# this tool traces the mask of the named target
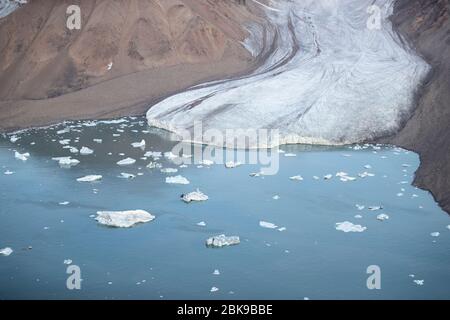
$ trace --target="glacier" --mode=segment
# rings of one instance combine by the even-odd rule
[[[414,95],[430,68],[406,43],[393,29],[389,18],[393,9],[393,0],[281,0],[277,1],[266,1],[265,11],[268,21],[265,27],[254,25],[246,28],[252,34],[243,44],[252,54],[264,60],[258,68],[247,75],[232,79],[211,82],[192,87],[185,91],[169,97],[150,107],[146,114],[149,125],[161,128],[177,134],[180,139],[188,133],[193,134],[194,122],[201,121],[203,132],[212,129],[223,134],[229,129],[277,129],[280,134],[276,144],[299,143],[335,145],[357,143],[396,132],[412,112]],[[202,135],[202,143],[217,144],[209,135]],[[257,146],[258,142],[254,140],[249,143]]]

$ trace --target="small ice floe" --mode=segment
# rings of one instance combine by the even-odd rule
[[[59,140],[59,143],[62,145],[68,145],[70,143],[71,139],[62,139],[64,140]]]
[[[65,145],[67,146],[63,146],[63,149],[69,149],[69,152],[74,154],[79,152],[78,148],[71,146]]]
[[[205,227],[206,225],[207,224],[203,221],[199,222],[196,224],[199,226]]]
[[[112,60],[109,64],[108,62],[107,69],[108,71],[112,69],[113,64]]]
[[[132,147],[137,148],[145,148],[146,143],[144,139],[139,142],[133,142],[132,145],[131,143]]]
[[[215,287],[212,287],[210,290],[210,292],[215,292],[219,291],[219,288]]]
[[[363,178],[370,177],[374,177],[375,175],[375,174],[367,172],[366,170],[365,172],[359,173],[358,174],[359,177]]]
[[[332,174],[328,174],[323,177],[325,179],[323,180],[328,180],[332,179],[333,175]]]
[[[383,207],[381,206],[370,206],[369,205],[368,210],[373,211],[375,211],[383,209]]]
[[[61,202],[60,202],[57,204],[65,206],[71,203],[68,201],[63,201]]]
[[[297,155],[293,153],[285,153],[284,156],[287,157],[296,157]]]
[[[366,206],[357,204],[355,205],[357,209],[358,210],[360,211],[365,209],[365,207]]]
[[[160,171],[163,173],[174,173],[178,172],[178,169],[174,168],[162,168]]]
[[[402,168],[403,167],[407,168],[411,166],[410,164],[402,164]]]
[[[348,232],[362,232],[366,230],[367,228],[360,225],[356,225],[348,221],[346,221],[342,222],[336,223],[336,230],[342,231],[347,233]]]
[[[197,190],[186,194],[183,194],[181,197],[184,202],[188,203],[194,201],[204,201],[208,200],[208,196],[200,191],[198,188]]]
[[[13,143],[14,143],[20,139],[21,138],[15,135],[11,135],[13,136],[10,136],[10,142]]]
[[[129,210],[127,211],[98,211],[95,219],[101,224],[108,226],[122,228],[128,228],[138,223],[143,223],[151,221],[156,217],[144,210]]]
[[[199,163],[207,166],[210,166],[214,164],[214,161],[208,159],[204,159]]]
[[[378,220],[382,221],[390,219],[388,218],[390,217],[386,214],[379,214],[378,216],[377,214],[377,218],[376,216],[377,220]]]
[[[29,160],[28,159],[30,156],[31,155],[27,152],[22,154],[16,151],[15,152],[15,158],[23,161]]]
[[[161,168],[162,168],[162,164],[155,162],[150,162],[146,167],[150,169]]]
[[[119,178],[129,179],[133,179],[137,176],[136,175],[128,173],[120,173],[119,177],[118,175]]]
[[[450,225],[447,225],[446,228],[450,230]]]
[[[206,240],[206,245],[209,247],[220,247],[227,246],[236,245],[240,243],[240,240],[238,236],[227,236],[223,234],[220,235],[211,237]]]
[[[303,181],[303,177],[300,175],[295,175],[297,176],[292,176],[288,179],[295,181]]]
[[[99,144],[101,144],[103,140],[101,139],[94,138],[93,141]]]
[[[277,230],[281,232],[286,230],[286,227],[281,227],[277,229]]]
[[[439,237],[440,235],[440,233],[438,232],[432,232],[430,235],[433,237]]]
[[[364,165],[364,168],[367,169],[372,169],[372,166],[367,164],[368,165]]]
[[[417,285],[421,286],[424,285],[424,280],[413,280],[413,282]]]
[[[79,151],[81,155],[89,155],[93,153],[94,151],[91,149],[87,147],[83,146],[80,150],[81,151]]]
[[[358,215],[353,216],[358,219],[361,219],[362,217],[362,216],[358,214]]]
[[[348,176],[348,173],[344,172],[338,172],[337,171],[336,176],[340,178],[341,181],[345,182],[349,181],[353,181],[357,179],[354,177]]]
[[[274,195],[272,198],[272,199],[277,200],[281,199],[280,198],[280,196],[278,195]]]
[[[72,159],[69,155],[69,157],[55,157],[51,159],[59,162],[57,163],[62,167],[69,167],[78,165],[80,162],[80,161],[76,159]]]
[[[2,249],[0,249],[0,255],[7,256],[9,256],[13,251],[10,247],[6,247]]]
[[[6,170],[4,173],[4,175],[10,175],[14,174],[14,172],[9,170]]]
[[[166,177],[165,182],[169,184],[188,184],[190,183],[189,180],[182,176],[181,175],[177,175],[177,176]]]
[[[143,155],[146,157],[151,157],[155,159],[157,159],[161,158],[162,154],[161,152],[152,151],[148,151]]]
[[[127,165],[131,165],[135,163],[136,161],[135,159],[131,158],[126,158],[124,159],[123,159],[117,162],[117,165],[123,166]]]
[[[92,182],[97,181],[102,179],[102,175],[86,175],[88,176],[81,177],[77,179],[75,179],[79,182]]]
[[[265,228],[274,229],[278,227],[278,226],[272,223],[264,221],[260,221],[259,224],[261,227]]]
[[[215,275],[220,275],[220,271],[217,269],[215,269],[212,274]]]
[[[263,174],[260,172],[252,172],[254,173],[250,173],[249,176],[252,177],[259,177]]]
[[[173,154],[170,150],[169,152],[165,152],[164,155],[165,158],[169,160],[172,160],[177,158],[180,156]]]
[[[73,264],[71,263],[74,262],[70,259],[66,259],[62,262],[67,265]]]
[[[239,162],[229,161],[225,163],[225,167],[228,168],[235,168],[241,165],[241,163]]]
[[[319,180],[320,178],[317,176],[313,176],[314,181],[315,180]]]

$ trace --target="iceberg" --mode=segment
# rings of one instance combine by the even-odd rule
[[[144,139],[139,142],[133,142],[132,145],[131,143],[132,147],[137,148],[145,148],[146,143]]]
[[[342,231],[346,233],[349,232],[362,232],[366,230],[367,228],[360,225],[356,225],[348,221],[344,221],[346,222],[342,222],[336,223],[336,230]]]
[[[29,160],[27,159],[31,156],[30,155],[29,153],[24,153],[22,154],[16,151],[15,152],[15,158],[23,161]]]
[[[259,224],[261,227],[266,228],[273,229],[278,228],[278,226],[272,223],[264,221],[260,221]]]
[[[124,228],[128,228],[133,226],[138,223],[143,223],[151,221],[156,217],[144,210],[129,210],[127,211],[98,211],[95,219],[101,224],[112,227]]]
[[[135,159],[131,158],[126,158],[117,162],[117,165],[123,166],[127,165],[131,165],[135,163],[136,161]]]
[[[211,237],[206,240],[206,245],[209,247],[220,247],[227,246],[236,245],[240,243],[240,240],[238,236],[227,236],[223,234],[220,235]]]
[[[86,175],[88,176],[81,177],[77,179],[75,179],[79,182],[92,182],[97,181],[102,179],[102,175]]]
[[[0,255],[7,256],[8,256],[14,251],[9,247],[5,247],[7,248],[0,249]]]
[[[197,190],[186,194],[183,194],[181,197],[184,202],[188,203],[194,201],[204,201],[208,200],[208,196],[203,193],[198,189]]]
[[[87,147],[83,146],[80,150],[81,151],[79,151],[81,155],[89,155],[93,153],[94,151],[91,149]]]
[[[188,184],[190,183],[189,180],[182,176],[181,175],[177,175],[177,176],[166,177],[165,182],[169,184]]]

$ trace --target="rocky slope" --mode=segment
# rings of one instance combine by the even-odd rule
[[[400,132],[385,141],[414,150],[420,154],[421,165],[416,174],[415,184],[422,188],[429,189],[445,211],[450,212],[450,0],[396,0],[392,21],[394,26],[414,47],[433,68],[426,83],[416,98],[416,110]]]
[[[240,5],[238,1],[218,0],[87,0],[70,1],[49,0],[33,0],[0,20],[0,127],[6,129],[51,123],[63,119],[110,117],[126,114],[143,113],[147,105],[167,95],[204,81],[232,76],[252,68],[256,60],[242,43],[251,35],[244,26],[252,24],[264,24],[264,20],[259,18],[261,11],[253,5]],[[68,5],[77,4],[81,10],[81,30],[69,30],[66,26]]]

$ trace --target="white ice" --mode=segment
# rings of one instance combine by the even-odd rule
[[[272,223],[264,221],[260,221],[259,224],[261,227],[265,228],[274,229],[278,227],[278,226]]]
[[[356,225],[348,221],[344,221],[346,222],[342,222],[336,223],[336,230],[339,230],[345,232],[345,233],[350,232],[362,232],[366,230],[367,228],[360,225]]]
[[[15,152],[15,158],[19,160],[26,161],[30,156],[31,155],[27,152],[22,154],[16,151]]]
[[[113,227],[125,228],[129,228],[138,223],[143,223],[151,221],[156,217],[144,210],[129,210],[127,211],[98,211],[95,219],[101,224]]]
[[[198,189],[197,190],[189,193],[185,194],[182,195],[182,200],[187,203],[194,201],[196,202],[201,201],[205,201],[209,199],[209,197]]]
[[[177,175],[177,176],[166,177],[165,182],[169,184],[188,184],[190,183],[189,180],[182,176],[181,175]]]
[[[102,179],[102,175],[86,175],[88,176],[81,177],[76,180],[79,182],[92,182],[97,181]]]
[[[91,149],[87,147],[83,146],[80,150],[81,151],[79,151],[81,155],[89,155],[93,153],[94,151]]]
[[[212,247],[220,247],[225,246],[236,245],[240,243],[240,240],[238,236],[227,236],[223,234],[217,236],[211,237],[206,240],[206,245]]]
[[[9,247],[5,247],[7,248],[0,249],[0,255],[7,256],[8,256],[14,251]]]
[[[127,165],[131,165],[135,163],[136,161],[135,159],[131,158],[126,158],[117,162],[117,165],[123,166]]]
[[[144,139],[139,142],[133,142],[132,145],[131,143],[132,147],[137,148],[145,148],[146,143]]]

